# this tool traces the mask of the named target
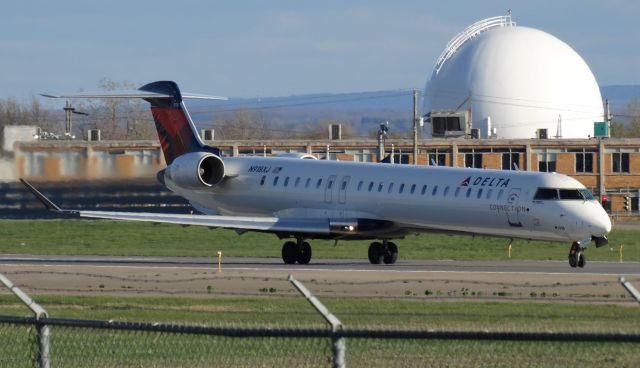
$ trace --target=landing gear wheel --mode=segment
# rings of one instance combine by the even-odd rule
[[[370,244],[368,251],[368,257],[371,264],[380,264],[383,260],[384,255],[384,251],[382,243],[378,242],[374,242]]]
[[[569,262],[569,265],[573,268],[577,267],[580,259],[581,253],[580,247],[578,243],[573,243],[570,250],[568,258]]]
[[[300,244],[297,255],[297,262],[300,264],[307,264],[310,262],[312,255],[312,249],[309,243],[308,242],[304,242]]]
[[[393,264],[396,262],[398,255],[398,249],[396,244],[392,242],[388,242],[384,253],[383,260],[385,264]]]
[[[577,266],[580,268],[583,268],[585,266],[586,262],[586,257],[581,251],[578,258]]]
[[[298,257],[298,246],[295,242],[289,241],[285,242],[282,248],[282,258],[285,264],[293,264],[297,261]]]

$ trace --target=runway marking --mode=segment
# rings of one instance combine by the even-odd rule
[[[343,272],[361,272],[365,273],[369,272],[382,273],[439,273],[462,274],[513,274],[536,275],[566,275],[589,276],[618,276],[621,274],[613,273],[573,273],[569,271],[565,272],[522,271],[482,271],[468,270],[464,271],[452,270],[396,270],[382,269],[378,270],[364,269],[344,269],[340,268],[336,269],[312,268],[272,268],[268,267],[264,268],[252,267],[223,267],[223,270],[250,271],[263,271],[267,270],[276,271],[285,271],[292,273],[297,271],[332,272],[338,271]],[[65,264],[34,264],[28,263],[24,264],[18,263],[11,263],[7,264],[0,264],[0,266],[25,266],[48,267],[83,267],[106,268],[137,269],[153,268],[176,269],[182,269],[203,270],[216,271],[211,267],[168,266],[156,265],[139,266],[133,265],[87,265]],[[623,273],[626,275],[636,275],[640,273]]]

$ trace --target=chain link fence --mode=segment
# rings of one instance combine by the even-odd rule
[[[50,329],[50,367],[336,367],[331,344],[336,337],[344,337],[346,344],[346,361],[350,367],[412,367],[435,366],[458,367],[479,366],[503,367],[524,366],[548,367],[563,366],[600,367],[637,367],[639,363],[640,334],[592,333],[569,333],[468,332],[344,329],[335,333],[328,329],[241,327],[220,327],[67,319],[0,316],[0,367],[28,367],[39,366],[36,324],[47,324]]]

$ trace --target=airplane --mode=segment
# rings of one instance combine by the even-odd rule
[[[25,180],[20,180],[49,210],[81,217],[204,226],[234,229],[239,233],[254,231],[274,234],[284,241],[281,256],[285,264],[309,264],[313,255],[308,239],[349,240],[372,240],[368,249],[368,261],[373,264],[394,264],[398,257],[398,247],[393,241],[413,234],[430,233],[482,236],[571,243],[568,259],[571,267],[585,267],[585,249],[592,240],[597,248],[608,244],[607,234],[611,231],[611,219],[589,190],[577,180],[565,175],[553,173],[430,166],[418,166],[323,160],[304,154],[285,154],[279,157],[223,156],[218,148],[205,145],[198,135],[183,100],[187,98],[216,99],[220,97],[182,93],[174,81],[159,81],[144,85],[137,90],[71,94],[46,97],[69,98],[141,98],[149,102],[167,167],[157,173],[157,179],[171,191],[185,198],[200,214],[171,214],[70,210],[60,208]]]

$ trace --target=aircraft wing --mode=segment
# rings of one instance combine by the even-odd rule
[[[100,211],[68,210],[62,209],[25,180],[19,179],[47,209],[62,214],[76,215],[80,217],[106,219],[178,224],[183,225],[195,225],[211,227],[218,227],[251,231],[281,232],[290,233],[308,233],[322,235],[330,233],[329,219],[315,218],[306,219],[267,217],[228,216],[208,215],[174,214],[134,212]]]

